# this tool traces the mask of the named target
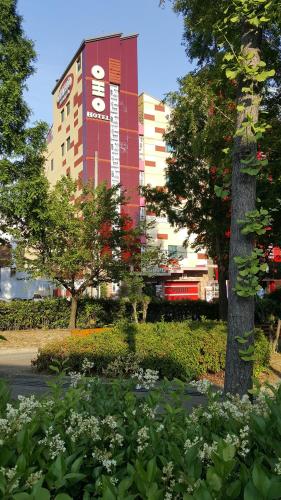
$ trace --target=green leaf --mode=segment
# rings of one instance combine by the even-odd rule
[[[237,107],[236,108],[238,112],[241,112],[245,110],[245,106],[243,105],[237,105]]]
[[[151,482],[155,479],[156,472],[157,468],[156,461],[155,457],[150,460],[149,461],[147,467],[147,473],[148,481]]]
[[[27,493],[23,492],[21,493],[17,493],[13,495],[13,500],[29,500],[33,497]]]
[[[34,500],[50,500],[51,496],[50,497],[50,492],[45,488],[38,488],[34,494],[33,492],[33,496]]]
[[[262,496],[260,495],[258,491],[253,484],[252,481],[249,481],[246,486],[244,490],[244,500],[262,500]]]
[[[222,455],[222,457],[225,462],[227,462],[233,459],[235,455],[236,450],[234,445],[228,444],[223,448]]]
[[[241,482],[240,480],[236,480],[227,487],[226,492],[227,497],[234,498],[238,498],[241,490]]]
[[[67,494],[65,493],[61,493],[57,495],[56,494],[55,500],[73,500],[73,497],[71,497]]]
[[[263,494],[263,496],[267,498],[267,494],[270,486],[270,481],[266,474],[260,465],[259,465],[255,463],[253,469],[252,473],[252,477],[254,485],[257,489],[259,491]]]
[[[232,17],[231,16],[230,21],[233,23],[237,23],[239,20],[240,19],[238,15],[236,15]]]
[[[273,69],[268,71],[263,71],[257,75],[256,74],[255,80],[259,82],[262,82],[269,78],[274,76],[275,74],[275,70]]]
[[[226,76],[228,79],[232,79],[231,80],[236,78],[238,74],[238,72],[239,71],[235,70],[226,69]]]
[[[220,491],[222,486],[222,481],[218,474],[216,473],[214,468],[212,467],[207,470],[207,482],[210,486],[212,490],[216,491]]]
[[[225,54],[223,59],[227,61],[230,61],[234,59],[234,54],[233,54],[229,52]]]

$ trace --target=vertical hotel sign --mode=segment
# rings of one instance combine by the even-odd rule
[[[112,84],[110,86],[110,132],[111,154],[111,187],[120,183],[120,151],[119,128],[119,86]]]

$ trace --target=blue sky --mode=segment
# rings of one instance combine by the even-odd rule
[[[33,112],[32,121],[41,119],[52,123],[52,109],[51,92],[57,79],[61,74],[73,55],[80,45],[83,39],[113,32],[123,32],[124,34],[139,33],[139,91],[145,91],[156,97],[162,98],[168,91],[177,89],[177,78],[187,73],[191,68],[182,45],[183,19],[173,13],[169,4],[163,9],[158,7],[159,0],[18,0],[18,10],[25,20],[23,24],[26,34],[34,41],[38,57],[36,65],[36,74],[31,77],[28,82],[29,89],[26,95],[26,99]]]

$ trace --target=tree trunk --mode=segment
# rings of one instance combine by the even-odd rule
[[[138,302],[134,301],[132,303],[133,312],[133,316],[135,323],[138,323],[138,316],[137,307],[137,303]]]
[[[145,301],[145,299],[142,303],[142,322],[145,323],[147,318],[148,307],[149,305],[149,301]]]
[[[241,161],[252,155],[256,156],[257,150],[257,142],[249,125],[243,135],[235,135],[233,152],[231,193],[232,199],[231,228],[230,247],[229,274],[228,334],[227,343],[225,385],[225,392],[234,394],[245,395],[252,386],[253,365],[251,361],[243,361],[239,354],[239,349],[248,347],[254,343],[254,334],[250,335],[248,343],[242,347],[235,338],[247,332],[254,332],[254,297],[239,297],[234,290],[237,281],[238,271],[234,258],[238,256],[243,257],[250,255],[254,247],[253,237],[242,235],[238,221],[244,219],[246,213],[255,209],[256,193],[256,177],[241,173],[241,168],[246,167]],[[243,121],[247,120],[247,114],[252,117],[255,124],[258,120],[260,102],[258,93],[250,94],[242,93],[242,86],[246,86],[245,82],[240,82],[237,97],[237,105],[244,105],[244,110],[237,113],[236,130],[240,129]],[[260,60],[260,34],[255,28],[244,23],[242,30],[241,43],[243,55],[253,53],[252,65],[256,66]]]
[[[71,302],[71,311],[69,323],[69,329],[73,329],[76,328],[77,311],[78,301],[78,297],[74,295],[72,295]]]
[[[226,321],[227,321],[228,309],[228,299],[227,295],[226,276],[226,271],[224,266],[219,264],[218,269],[218,273],[219,295],[219,316],[221,320]]]
[[[280,335],[281,325],[281,320],[279,319],[278,318],[278,322],[276,331],[274,340],[272,346],[272,352],[274,353],[278,352],[278,347]]]

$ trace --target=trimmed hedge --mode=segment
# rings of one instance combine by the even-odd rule
[[[141,367],[158,370],[161,377],[185,379],[189,379],[209,372],[214,373],[224,369],[225,363],[226,339],[226,327],[223,323],[214,321],[194,322],[189,321],[182,323],[162,323],[134,325],[122,322],[110,331],[92,335],[87,338],[77,339],[73,337],[60,342],[52,342],[40,350],[36,363],[37,370],[47,370],[54,360],[62,361],[67,359],[67,365],[71,370],[80,371],[85,357],[94,363],[94,373],[102,374],[109,364],[118,358],[134,354]],[[261,331],[256,332],[256,346],[255,353],[257,370],[268,365],[270,353],[269,344]]]
[[[63,298],[47,299],[41,301],[17,300],[9,302],[0,301],[0,330],[13,330],[41,328],[47,329],[62,328],[67,328],[70,314],[70,302]],[[94,325],[101,326],[115,323],[122,318],[130,319],[132,314],[132,309],[130,305],[120,301],[111,299],[99,299],[97,300],[84,298],[79,301],[78,308],[77,326],[81,328],[86,328]],[[156,301],[149,304],[148,313],[148,322],[167,321],[182,321],[203,316],[209,319],[218,319],[218,305],[208,303],[204,301],[179,301],[175,302],[163,301]]]

